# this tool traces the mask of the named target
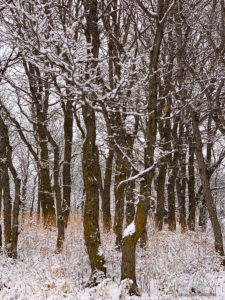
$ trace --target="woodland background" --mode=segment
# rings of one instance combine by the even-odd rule
[[[78,290],[86,286],[92,288],[100,284],[100,290],[92,289],[95,298],[108,284],[107,277],[113,278],[113,267],[109,266],[110,252],[117,262],[115,278],[119,284],[121,278],[120,294],[140,295],[140,287],[150,296],[156,288],[150,287],[152,280],[161,286],[166,286],[172,279],[162,279],[163,269],[170,262],[173,267],[175,282],[190,266],[190,273],[205,269],[204,276],[213,274],[209,282],[216,278],[214,272],[222,272],[225,265],[223,239],[224,234],[225,154],[225,0],[147,0],[143,1],[123,0],[49,0],[0,1],[0,177],[1,233],[2,261],[17,263],[21,260],[32,259],[32,247],[36,248],[34,235],[41,245],[44,236],[49,236],[49,247],[39,246],[40,256],[44,247],[49,259],[63,258],[76,235],[76,255],[85,250],[87,271],[82,271],[82,284],[74,284]],[[170,290],[158,286],[161,296]],[[187,285],[189,292],[197,293],[195,287]],[[24,250],[25,243],[30,248],[25,259]],[[56,272],[60,278],[63,266],[59,266]],[[194,259],[199,258],[193,264],[186,257]],[[64,288],[54,291],[66,293]],[[99,299],[110,299],[106,294]],[[214,295],[213,288],[206,293]],[[143,275],[145,271],[148,276],[141,280]],[[90,278],[86,276],[90,269]],[[161,261],[153,262],[158,257]],[[83,265],[77,268],[83,270]]]

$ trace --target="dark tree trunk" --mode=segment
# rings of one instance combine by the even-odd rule
[[[116,164],[115,171],[114,191],[115,203],[115,212],[114,225],[113,229],[116,235],[116,247],[119,251],[121,249],[122,235],[123,228],[124,214],[124,206],[125,190],[125,186],[123,185],[117,186],[121,183],[120,182],[126,179],[125,167],[124,162],[121,154],[117,152],[117,157],[115,163]]]
[[[110,209],[111,201],[111,188],[112,172],[112,168],[114,153],[114,151],[110,149],[109,152],[106,162],[104,182],[103,196],[102,203],[103,224],[103,228],[104,232],[109,232],[111,228],[111,213]]]
[[[189,211],[188,224],[189,230],[195,231],[195,220],[196,208],[195,189],[195,181],[194,162],[194,151],[195,151],[194,147],[193,138],[190,138],[189,145],[189,151],[188,170],[188,176],[189,174],[188,183],[188,187],[189,207]]]
[[[165,188],[166,170],[166,164],[164,161],[161,166],[160,166],[157,183],[157,202],[156,221],[156,226],[159,231],[161,231],[163,228],[163,224],[165,212]]]
[[[11,255],[12,241],[12,233],[11,226],[12,220],[11,216],[12,210],[12,202],[10,192],[10,183],[8,169],[8,152],[7,148],[8,144],[8,137],[7,128],[1,116],[0,117],[0,169],[2,178],[3,192],[3,196],[4,208],[3,212],[4,218],[4,234],[5,248],[6,252],[10,257]]]
[[[73,113],[72,100],[67,100],[66,104],[64,103],[63,102],[64,120],[64,152],[63,173],[63,215],[65,227],[67,227],[70,210],[71,192],[71,158],[72,150],[73,128]]]
[[[199,213],[199,227],[201,228],[202,232],[206,232],[207,226],[208,217],[207,208],[206,202],[204,197],[203,196],[202,194],[200,198]]]
[[[96,128],[95,113],[94,109],[87,104],[83,104],[83,117],[86,129],[86,137],[83,146],[83,157],[82,161],[83,179],[86,194],[86,198],[84,206],[84,217],[83,221],[84,229],[84,238],[91,266],[91,275],[87,286],[91,286],[99,284],[106,276],[105,260],[100,247],[101,245],[99,225],[99,179],[100,175],[99,172],[100,168],[99,163],[99,153],[96,144]],[[95,73],[98,64],[97,60],[99,53],[99,48],[100,44],[98,26],[98,0],[84,0],[84,6],[86,18],[86,40],[89,45],[92,45],[92,49],[87,51],[88,56],[92,55],[94,59],[87,63],[87,68],[91,66],[91,70]],[[84,94],[83,97],[88,97],[94,104],[95,96],[92,93],[88,94]],[[89,80],[91,75],[95,75],[90,72],[86,72],[86,79]]]
[[[32,201],[30,211],[29,217],[32,219],[33,217],[34,206],[35,200],[35,194],[36,186],[37,176],[35,176],[34,179],[32,191]]]
[[[185,199],[186,187],[186,182],[185,178],[177,178],[176,181],[176,186],[177,196],[179,208],[179,221],[181,228],[181,233],[185,233],[186,231],[187,224],[186,223],[186,203]]]
[[[20,195],[20,185],[21,181],[19,178],[15,168],[12,161],[12,150],[11,146],[9,142],[8,129],[3,120],[1,116],[0,117],[0,168],[2,173],[3,179],[4,201],[4,228],[5,246],[6,252],[10,257],[17,258],[17,253],[18,233],[19,235],[18,228],[19,223],[18,220],[19,215]],[[12,174],[14,180],[15,188],[15,197],[14,201],[13,210],[12,211],[12,206],[10,192],[10,183],[9,179],[8,168],[9,168]]]
[[[125,192],[126,196],[126,223],[127,227],[134,219],[135,213],[135,207],[134,203],[135,199],[135,180],[131,181],[127,184]]]
[[[83,107],[83,113],[86,129],[87,134],[83,146],[83,161],[82,161],[84,185],[86,194],[86,198],[84,206],[84,218],[83,222],[84,226],[84,237],[86,246],[90,261],[91,267],[91,275],[88,284],[89,286],[96,285],[104,278],[106,273],[106,269],[104,265],[105,262],[104,257],[101,253],[100,247],[101,243],[100,239],[99,220],[99,185],[97,179],[98,177],[97,164],[99,164],[98,150],[95,144],[96,139],[95,112],[91,108],[87,107]]]
[[[2,175],[0,170],[0,216],[1,218],[2,210],[2,204],[3,198],[2,195],[3,197],[2,191],[3,193],[2,179]]]

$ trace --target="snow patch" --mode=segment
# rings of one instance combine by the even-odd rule
[[[124,238],[133,234],[134,234],[136,229],[134,221],[131,221],[133,222],[129,224],[125,229],[123,233],[123,238]]]

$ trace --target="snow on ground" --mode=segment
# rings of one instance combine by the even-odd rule
[[[67,236],[64,249],[61,254],[55,254],[56,231],[45,231],[40,226],[26,225],[20,236],[19,243],[19,257],[17,261],[7,258],[3,253],[0,257],[0,299],[9,300],[32,300],[36,299],[61,300],[119,300],[120,294],[126,294],[126,282],[120,285],[121,254],[114,249],[115,237],[112,233],[108,234],[102,234],[102,249],[106,258],[108,277],[98,288],[85,289],[84,286],[89,277],[90,269],[87,254],[84,246],[82,226],[80,220],[73,220],[67,231]],[[120,300],[136,300],[187,299],[216,299],[221,300],[225,299],[225,273],[220,266],[218,257],[214,254],[212,232],[200,233],[187,232],[186,234],[172,233],[166,230],[157,234],[150,223],[148,230],[149,239],[146,249],[137,248],[137,278],[138,284],[142,291],[142,297],[121,296]]]

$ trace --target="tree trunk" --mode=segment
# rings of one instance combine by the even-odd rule
[[[0,170],[0,216],[1,218],[2,210],[2,205],[3,197],[1,196],[3,196],[2,192],[3,194],[2,178],[2,175]]]
[[[195,181],[194,162],[194,144],[192,138],[190,138],[189,145],[189,151],[188,170],[189,177],[188,180],[188,187],[189,207],[189,211],[188,224],[189,230],[195,231],[195,220],[196,208],[195,189]]]
[[[96,138],[95,112],[91,108],[87,107],[83,107],[83,113],[86,129],[87,134],[83,146],[83,158],[82,162],[83,172],[83,178],[86,195],[86,198],[84,208],[84,218],[83,222],[84,228],[84,237],[86,246],[90,261],[91,267],[91,275],[89,280],[88,285],[89,286],[97,285],[105,276],[106,272],[104,256],[102,255],[100,246],[101,244],[100,238],[99,221],[99,185],[97,180],[98,176],[98,168],[97,164],[99,163],[98,150],[95,144]]]
[[[122,156],[118,153],[117,153],[115,173],[114,191],[115,201],[115,213],[114,224],[114,228],[113,228],[116,235],[116,247],[119,251],[121,249],[122,235],[123,228],[124,214],[124,205],[125,191],[125,187],[124,185],[120,185],[119,189],[118,186],[120,182],[126,179],[125,168],[125,167]]]
[[[111,215],[110,208],[111,192],[111,188],[112,172],[112,168],[114,153],[114,151],[110,149],[109,152],[108,156],[106,160],[106,165],[104,181],[103,197],[102,202],[103,223],[103,228],[104,232],[109,232],[111,228]]]
[[[10,183],[8,169],[7,144],[8,144],[7,140],[8,140],[7,128],[1,116],[0,117],[0,168],[2,179],[3,193],[4,211],[3,209],[4,221],[4,232],[5,248],[6,252],[10,257],[11,255],[12,241],[12,237],[11,224],[12,220],[11,216],[12,210],[12,202],[10,192]]]
[[[86,194],[86,198],[84,208],[84,217],[83,221],[84,229],[84,238],[91,265],[91,275],[87,286],[91,286],[99,284],[106,276],[105,260],[101,249],[101,245],[99,225],[99,176],[100,178],[99,169],[100,171],[99,162],[99,153],[96,144],[96,128],[95,113],[94,109],[87,104],[83,104],[83,117],[86,129],[86,137],[83,146],[83,157],[82,161],[83,179]],[[84,0],[84,6],[86,18],[86,28],[85,32],[86,36],[86,40],[89,45],[92,45],[92,49],[87,51],[88,56],[95,58],[87,63],[87,68],[91,67],[92,71],[86,73],[85,79],[89,82],[91,74],[96,77],[95,71],[97,70],[99,50],[100,44],[98,26],[98,0]],[[95,97],[92,93],[88,94],[84,94],[83,97],[88,97],[94,104]]]
[[[126,198],[126,226],[127,226],[134,220],[135,212],[135,202],[134,204],[135,198],[135,181],[129,181],[125,190]],[[129,175],[130,177],[130,173],[129,171]]]
[[[182,179],[178,177],[176,180],[176,188],[178,201],[179,209],[179,221],[181,228],[181,233],[185,233],[186,231],[186,207],[185,203],[186,203],[185,199],[186,183],[185,178],[182,178]]]
[[[68,99],[65,105],[63,102],[64,120],[64,152],[63,173],[63,216],[65,227],[67,227],[70,210],[71,192],[71,158],[72,150],[73,128],[73,115],[72,104],[72,100]]]
[[[156,221],[156,226],[159,231],[161,231],[163,228],[163,224],[165,212],[165,188],[166,170],[166,164],[164,161],[160,167],[157,183],[157,202]]]
[[[190,111],[192,119],[192,126],[196,144],[195,151],[198,164],[201,181],[203,188],[203,194],[205,199],[214,234],[215,242],[215,250],[222,256],[224,256],[223,242],[223,238],[220,224],[218,218],[216,209],[210,188],[210,184],[207,167],[204,158],[202,151],[202,141],[200,131],[198,125],[199,127],[199,119],[197,113],[190,107]],[[223,260],[223,264],[225,265],[225,260]]]
[[[57,144],[48,130],[45,128],[46,137],[47,137],[49,141],[52,146],[54,153],[54,165],[53,169],[54,185],[55,198],[56,202],[57,220],[58,233],[56,247],[56,252],[58,253],[62,251],[64,239],[64,222],[62,208],[63,203],[62,202],[60,185],[59,181],[60,173],[60,163],[59,148]]]

